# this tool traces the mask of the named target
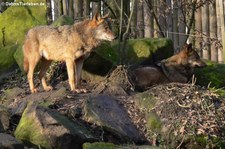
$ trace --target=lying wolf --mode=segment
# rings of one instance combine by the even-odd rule
[[[108,15],[101,17],[98,12],[91,20],[85,20],[81,22],[76,23],[70,26],[68,25],[58,27],[46,26],[41,26],[35,27],[29,30],[26,36],[25,41],[23,46],[24,62],[24,69],[27,74],[29,85],[32,93],[38,92],[33,83],[33,76],[34,70],[38,62],[41,61],[40,68],[39,77],[42,83],[42,85],[45,91],[52,90],[52,86],[47,85],[45,78],[45,74],[48,68],[52,61],[65,61],[66,63],[70,87],[72,91],[77,92],[85,92],[86,90],[77,88],[80,78],[83,65],[84,59],[88,57],[93,48],[98,46],[102,40],[112,41],[115,37],[114,33],[110,30],[109,25],[107,19]]]
[[[200,57],[196,51],[192,49],[192,44],[185,44],[181,51],[175,55],[167,59],[161,61],[161,62],[154,66],[150,66],[140,67],[135,69],[131,71],[132,77],[132,81],[135,87],[135,89],[142,91],[147,89],[152,86],[158,84],[174,82],[186,83],[191,79],[195,67],[202,67],[206,66],[206,63],[201,60]]]

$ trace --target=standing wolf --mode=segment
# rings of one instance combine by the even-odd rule
[[[27,74],[29,85],[32,93],[38,92],[33,83],[33,76],[34,70],[38,62],[41,61],[39,76],[43,87],[45,91],[52,90],[52,86],[47,85],[45,78],[45,74],[48,68],[52,61],[65,61],[67,68],[69,83],[71,91],[78,92],[85,92],[85,89],[78,89],[77,86],[79,82],[84,59],[88,57],[93,48],[94,48],[100,44],[100,41],[105,40],[112,41],[115,37],[114,33],[110,29],[107,20],[108,15],[101,17],[98,12],[91,20],[85,20],[81,22],[76,23],[70,26],[68,25],[57,27],[47,26],[43,26],[35,27],[29,30],[26,37],[23,47],[24,61],[24,69]]]

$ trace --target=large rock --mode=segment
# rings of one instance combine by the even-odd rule
[[[120,142],[125,142],[130,141],[139,142],[143,141],[143,139],[129,117],[127,113],[123,108],[122,106],[117,103],[115,98],[105,95],[100,95],[96,97],[91,97],[85,101],[84,106],[84,119],[89,122],[92,123],[97,124],[97,125],[102,127],[107,131],[119,138]]]
[[[2,132],[6,131],[9,127],[9,123],[10,115],[8,109],[5,107],[0,105],[0,132]]]
[[[61,115],[54,110],[48,109],[33,103],[30,103],[25,110],[17,127],[15,133],[16,138],[24,142],[29,142],[38,146],[49,149],[54,148],[62,148],[66,149],[75,148],[81,148],[82,144],[85,142],[89,142],[95,140],[95,139],[88,130],[79,125],[76,121],[72,122],[65,117]]]
[[[0,149],[24,149],[24,145],[22,143],[12,136],[8,134],[0,133]]]
[[[0,39],[0,70],[3,71],[8,69],[14,65],[15,64],[16,64],[12,54],[14,54],[16,50],[21,50],[21,46],[25,37],[27,31],[31,28],[38,25],[47,23],[46,18],[46,1],[44,0],[20,0],[15,2],[18,4],[20,2],[26,3],[27,2],[32,3],[30,2],[42,4],[41,6],[12,6],[8,8],[0,15],[0,32],[1,30]]]
[[[56,100],[63,99],[67,96],[68,92],[67,93],[66,88],[62,87],[60,89],[49,91],[51,92],[42,92],[34,94],[32,94],[28,95],[23,98],[18,99],[13,102],[6,102],[6,104],[9,108],[11,113],[11,115],[16,115],[21,116],[27,106],[28,103],[31,102],[36,102],[40,105],[45,107],[49,107],[49,106],[53,105]],[[23,93],[23,90],[19,88],[15,87],[15,88],[10,89],[6,91],[6,95],[9,97],[12,97],[13,95],[14,94],[19,92],[17,91],[22,91]],[[9,100],[11,98],[6,98],[6,100]]]

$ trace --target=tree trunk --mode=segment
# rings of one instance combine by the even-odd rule
[[[166,0],[158,0],[159,2],[159,4],[157,6],[157,10],[156,14],[158,14],[158,19],[160,26],[161,30],[165,36],[166,34],[167,29],[166,26],[166,20],[165,16],[166,4]],[[163,37],[161,33],[159,31],[158,36],[159,37]]]
[[[202,22],[203,20],[202,24],[203,40],[203,58],[206,59],[210,59],[210,50],[209,37],[208,39],[209,35],[209,5],[208,3],[203,6],[205,7],[202,7]]]
[[[131,33],[133,38],[136,38],[137,36],[137,0],[135,0],[134,5],[134,10],[133,15],[131,21]]]
[[[68,15],[68,12],[67,9],[68,11],[67,6],[67,0],[62,0],[63,11],[63,15]]]
[[[75,4],[74,0],[69,0],[68,5],[69,10],[68,11],[69,16],[74,19],[74,4]]]
[[[218,40],[221,44],[222,45],[222,35],[221,30],[222,32],[221,27],[221,20],[220,7],[220,3],[219,1],[221,0],[216,0],[216,8],[217,22],[217,36]],[[222,46],[220,46],[218,48],[218,63],[222,63],[223,61],[223,50]]]
[[[83,5],[84,11],[83,12],[83,16],[88,17],[90,14],[90,0],[85,0],[83,1]]]
[[[219,12],[221,13],[219,13],[221,24],[221,33],[222,37],[221,35],[222,39],[221,37],[222,43],[222,45],[223,49],[221,53],[223,56],[223,63],[225,60],[225,25],[224,14],[225,16],[224,7],[223,0],[218,0],[219,2]]]
[[[216,12],[216,5],[215,1],[213,2],[209,5],[210,15],[210,25],[209,23],[210,29],[210,33],[211,43],[212,41],[211,46],[211,60],[217,62],[218,60],[218,53],[216,45],[217,31],[217,27]]]
[[[138,35],[139,38],[143,38],[144,36],[144,21],[143,6],[143,1],[141,0],[136,0],[138,1],[137,4],[137,8],[138,6],[137,11],[137,21]]]
[[[145,29],[144,36],[146,38],[150,38],[151,36],[151,24],[150,26],[151,22],[151,18],[150,20],[151,16],[148,14],[150,14],[147,6],[146,5],[142,6],[144,7],[144,31]]]
[[[97,12],[101,13],[101,1],[97,1],[99,2],[92,2],[92,13],[94,16]]]
[[[201,57],[202,57],[203,53],[202,55],[202,13],[201,9],[200,10],[199,8],[195,14],[195,37],[196,35],[195,42],[195,47],[199,50],[198,52]],[[197,0],[199,1],[201,0]]]
[[[179,49],[179,35],[175,33],[178,33],[178,7],[177,0],[175,0],[173,6],[173,14],[174,12],[173,17],[173,33],[174,31],[173,38],[175,52],[177,52]]]
[[[53,22],[52,11],[51,0],[46,0],[47,10],[46,9],[47,20],[47,24],[51,24]]]
[[[55,20],[60,16],[63,14],[62,7],[63,9],[62,4],[62,0],[54,0],[54,20]]]
[[[187,36],[186,38],[186,28],[185,19],[184,21],[186,14],[185,9],[182,5],[182,1],[178,0],[177,0],[178,6],[178,22],[179,26],[178,24],[179,32],[179,36],[178,34],[179,38],[179,45],[178,45],[180,48],[185,44]]]
[[[166,0],[166,1],[168,12],[166,15],[166,22],[167,30],[166,37],[172,40],[173,40],[173,33],[172,35],[173,29],[173,25],[172,18],[173,16],[171,7],[172,5],[171,0]]]
[[[84,1],[79,0],[75,0],[74,3],[74,16],[75,20],[81,20],[82,18],[82,12],[83,14],[82,6],[82,2]]]

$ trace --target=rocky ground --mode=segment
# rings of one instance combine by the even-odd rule
[[[0,127],[0,132],[14,136],[20,140],[21,137],[26,146],[31,147],[36,146],[50,148],[59,147],[70,148],[73,143],[73,137],[81,139],[75,144],[80,144],[74,148],[81,148],[83,143],[83,148],[147,148],[215,148],[224,147],[225,133],[225,111],[224,98],[219,95],[216,90],[211,90],[192,84],[182,84],[174,83],[155,86],[148,90],[142,93],[134,92],[132,86],[128,79],[127,70],[122,67],[118,67],[100,82],[93,84],[83,81],[82,86],[89,89],[87,94],[76,94],[69,91],[68,84],[65,77],[61,75],[56,75],[53,82],[55,89],[50,92],[45,92],[41,91],[36,94],[30,94],[28,84],[26,78],[17,70],[1,81],[0,86],[0,104],[9,111],[8,118],[4,118],[4,110],[0,110],[0,121],[4,127]],[[55,144],[42,144],[36,141],[37,137],[30,135],[28,137],[21,132],[30,132],[34,133],[33,127],[24,126],[23,120],[31,125],[35,122],[35,128],[42,131],[46,134],[52,136],[51,141]],[[91,144],[87,142],[105,142],[114,144]],[[80,132],[73,130],[75,126],[79,128]],[[36,127],[40,122],[42,127]],[[34,82],[39,82],[36,78]],[[130,144],[125,147],[124,144]],[[30,119],[34,120],[29,123]],[[2,143],[0,140],[0,148]]]

